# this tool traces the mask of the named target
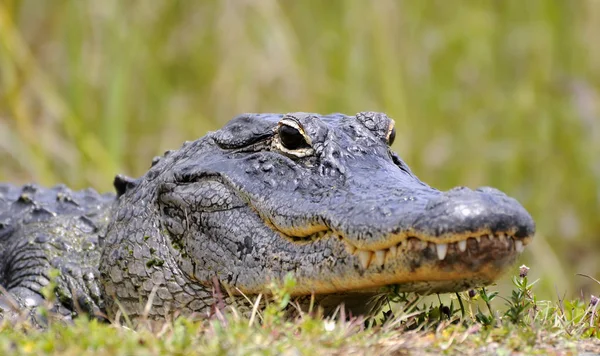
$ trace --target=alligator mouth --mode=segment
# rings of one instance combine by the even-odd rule
[[[323,230],[304,237],[291,236],[281,233],[295,243],[308,243],[324,239],[339,239],[345,246],[346,250],[349,254],[357,257],[363,269],[366,270],[370,267],[384,267],[388,261],[392,261],[402,254],[418,253],[424,256],[436,256],[438,261],[452,260],[474,254],[480,254],[482,250],[495,255],[506,256],[520,254],[532,240],[532,236],[518,237],[513,234],[505,232],[490,233],[489,231],[451,236],[442,240],[453,240],[454,242],[439,243],[430,241],[439,238],[425,237],[420,237],[408,235],[402,240],[387,247],[371,249],[357,246],[341,234],[328,230]]]
[[[513,264],[517,257],[532,240],[533,236],[519,236],[505,231],[492,233],[487,231],[444,235],[443,237],[406,235],[400,239],[397,234],[389,238],[394,241],[385,247],[359,246],[352,240],[334,231],[329,229],[301,237],[293,237],[280,233],[296,244],[307,244],[320,241],[335,241],[333,251],[337,251],[340,264],[323,264],[315,267],[315,275],[299,277],[305,281],[291,294],[296,295],[308,295],[312,293],[319,295],[354,293],[356,298],[364,300],[381,293],[381,287],[394,286],[395,290],[415,292],[421,294],[458,292],[491,284],[496,280]]]
[[[399,254],[408,253],[420,253],[424,254],[425,251],[435,251],[438,260],[442,261],[467,254],[477,253],[481,250],[487,250],[506,255],[523,252],[525,246],[530,242],[531,238],[518,238],[502,233],[496,234],[488,234],[474,235],[458,241],[450,243],[436,243],[425,241],[416,237],[410,236],[399,243],[386,248],[374,250],[362,249],[356,247],[346,239],[342,239],[349,253],[358,257],[362,267],[367,270],[371,265],[383,267],[387,260],[395,259]]]

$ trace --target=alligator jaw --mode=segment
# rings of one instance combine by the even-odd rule
[[[497,254],[512,255],[520,254],[531,241],[531,237],[518,238],[508,234],[502,233],[493,234],[489,233],[473,233],[468,236],[454,242],[444,243],[428,242],[424,239],[416,237],[408,237],[400,242],[389,247],[375,250],[362,249],[358,248],[346,239],[342,238],[337,235],[340,240],[344,242],[347,252],[358,257],[363,269],[367,269],[372,265],[379,267],[384,266],[387,261],[391,261],[396,258],[398,254],[406,253],[407,251],[418,252],[426,249],[435,251],[438,260],[443,261],[447,258],[454,257],[453,255],[470,254],[472,250],[487,249],[494,249]]]
[[[445,243],[428,242],[439,238],[406,236],[399,242],[384,248],[376,249],[358,248],[348,239],[337,233],[330,231],[321,231],[301,239],[296,239],[294,244],[305,244],[328,240],[340,246],[338,253],[355,267],[356,273],[332,275],[329,280],[327,271],[321,271],[319,280],[310,279],[299,284],[293,293],[297,295],[310,294],[334,294],[350,292],[364,293],[365,297],[374,295],[381,286],[396,285],[396,290],[417,292],[422,294],[455,292],[490,284],[502,275],[532,240],[531,236],[517,237],[510,233],[498,232],[494,234],[487,231],[451,237],[447,235],[446,240],[451,239],[455,242]]]
[[[365,270],[371,265],[382,266],[389,260],[396,258],[397,254],[409,251],[421,251],[427,249],[435,249],[438,260],[443,261],[449,253],[465,253],[470,240],[479,248],[495,248],[500,254],[522,253],[524,249],[532,240],[532,236],[516,237],[514,233],[497,232],[493,233],[488,230],[481,232],[473,232],[460,235],[441,237],[420,236],[416,234],[390,237],[389,240],[395,242],[386,247],[378,248],[359,248],[349,239],[345,238],[342,234],[313,227],[301,231],[321,230],[317,232],[303,237],[291,237],[281,232],[283,237],[292,241],[297,244],[313,242],[320,239],[327,238],[338,239],[343,242],[348,254],[356,256]]]

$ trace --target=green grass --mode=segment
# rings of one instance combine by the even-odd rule
[[[524,260],[538,271],[546,271],[541,293],[548,297],[558,290],[593,292],[593,285],[573,274],[600,271],[594,252],[600,248],[600,172],[597,159],[600,155],[600,46],[593,45],[600,30],[600,4],[596,1],[405,1],[346,1],[306,2],[248,1],[241,4],[216,1],[54,1],[50,2],[6,0],[0,6],[0,180],[18,183],[33,181],[47,185],[63,182],[76,188],[90,187],[109,192],[116,172],[139,177],[148,167],[152,157],[217,128],[239,112],[307,111],[352,113],[365,110],[383,110],[396,119],[398,136],[394,147],[424,181],[445,190],[457,185],[498,187],[521,201],[535,218],[539,231]]]
[[[516,352],[527,354],[561,354],[583,352],[600,352],[600,303],[582,299],[553,301],[539,301],[534,292],[534,284],[522,275],[513,277],[512,295],[506,296],[485,289],[459,294],[450,300],[427,303],[425,299],[411,294],[397,294],[390,290],[385,296],[391,302],[391,307],[374,317],[349,317],[340,309],[333,317],[324,317],[318,307],[304,312],[294,307],[294,299],[286,292],[295,282],[289,278],[280,286],[273,286],[271,297],[260,296],[253,303],[258,308],[245,308],[251,311],[244,315],[237,306],[229,306],[215,311],[209,319],[195,320],[181,318],[166,322],[143,320],[135,327],[115,323],[105,324],[82,317],[69,324],[52,320],[46,330],[35,329],[25,321],[11,324],[7,322],[0,324],[0,352],[7,354],[64,355],[125,355],[252,354],[269,355],[292,354],[387,354],[459,353],[467,355],[484,353],[509,354]],[[489,305],[495,299],[503,299],[504,307],[494,308]]]

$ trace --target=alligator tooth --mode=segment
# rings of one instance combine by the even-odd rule
[[[394,245],[389,248],[390,256],[395,257],[396,257],[397,253],[397,247],[398,246]]]
[[[375,252],[375,263],[379,266],[383,266],[385,259],[385,250],[378,250],[376,251]]]
[[[457,243],[458,247],[461,252],[465,252],[467,247],[467,240],[462,240]]]
[[[476,236],[475,238],[478,244],[479,243],[481,242],[481,236]]]
[[[371,251],[363,250],[359,250],[358,253],[358,257],[363,268],[366,269],[368,268],[371,260],[372,254],[372,252]]]
[[[516,240],[515,243],[515,248],[518,253],[519,253],[523,252],[524,248],[523,243],[521,240]]]
[[[446,256],[448,248],[448,245],[446,244],[436,244],[437,255],[439,260],[444,260],[444,259]]]
[[[505,237],[506,237],[504,233],[500,233],[499,232],[498,237],[501,242],[504,242],[505,241]]]

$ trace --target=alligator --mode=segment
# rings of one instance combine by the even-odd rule
[[[396,136],[393,120],[383,113],[362,112],[355,115],[298,113],[280,114],[244,114],[233,119],[222,128],[154,159],[148,172],[138,179],[118,175],[114,181],[116,193],[100,194],[91,189],[74,192],[63,185],[52,187],[0,185],[0,284],[4,293],[0,308],[8,309],[9,302],[32,309],[44,303],[44,288],[52,282],[55,302],[52,310],[65,318],[84,313],[112,318],[126,313],[130,318],[146,317],[157,320],[177,315],[207,315],[219,301],[232,302],[260,294],[268,294],[272,285],[291,275],[296,282],[289,292],[299,300],[312,299],[327,309],[342,303],[354,313],[364,312],[369,300],[391,285],[395,290],[425,294],[463,291],[493,283],[512,264],[534,236],[535,226],[532,217],[516,200],[493,188],[437,190],[422,182],[390,147]]]

